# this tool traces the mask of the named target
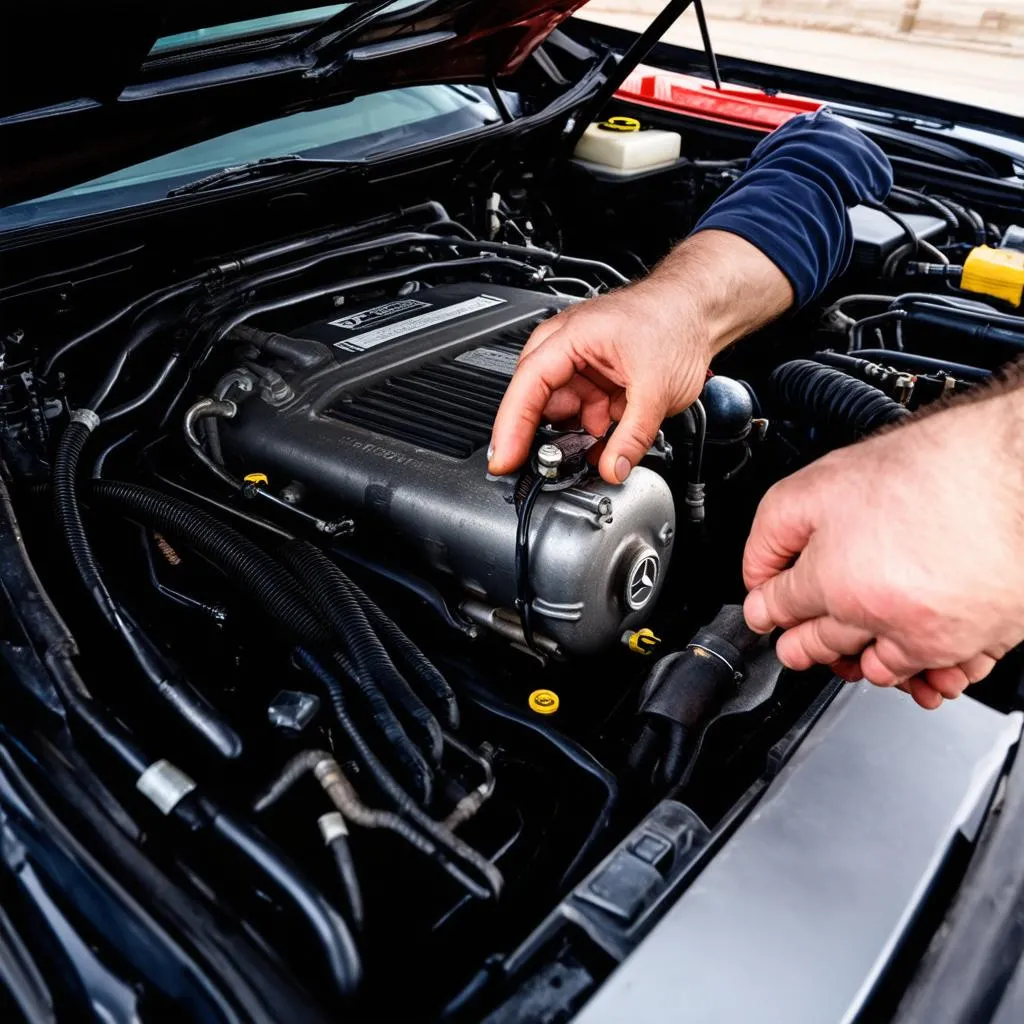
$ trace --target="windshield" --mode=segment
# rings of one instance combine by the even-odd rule
[[[257,124],[136,164],[47,196],[0,209],[0,232],[132,207],[164,199],[169,190],[220,169],[268,157],[294,154],[313,159],[358,160],[478,128],[500,119],[483,93],[467,87],[436,85],[404,88],[358,97],[344,104],[298,113]]]
[[[202,47],[262,36],[294,32],[320,24],[349,7],[349,2],[314,7],[268,16],[227,23],[161,37],[151,48],[149,56],[156,57]],[[380,18],[423,2],[423,0],[396,0],[378,14]]]

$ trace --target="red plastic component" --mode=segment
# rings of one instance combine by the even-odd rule
[[[769,94],[759,89],[736,85],[726,85],[719,91],[712,82],[700,78],[648,68],[640,65],[626,80],[615,95],[622,100],[703,119],[765,132],[773,131],[794,116],[820,109],[824,104],[819,101],[784,93]]]

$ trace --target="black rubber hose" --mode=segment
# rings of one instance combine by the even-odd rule
[[[137,780],[154,762],[115,718],[92,698],[71,661],[77,654],[77,647],[71,633],[54,608],[29,559],[4,480],[6,467],[0,467],[0,551],[3,555],[5,591],[15,604],[32,644],[38,648],[68,712],[71,728],[81,727],[102,744],[128,774]],[[348,929],[318,893],[252,829],[219,811],[208,801],[204,801],[215,832],[281,889],[303,915],[316,936],[338,988],[344,993],[352,992],[360,980],[361,967]]]
[[[55,609],[29,558],[5,481],[7,466],[0,464],[0,559],[3,565],[3,586],[29,639],[46,666],[68,715],[69,724],[73,731],[80,726],[114,755],[117,761],[136,778],[150,763],[124,728],[94,699],[72,663],[79,652],[74,637]]]
[[[374,754],[356,727],[348,711],[342,686],[334,676],[323,667],[309,651],[300,648],[296,653],[300,665],[318,680],[327,692],[338,723],[356,751],[357,755],[382,792],[399,812],[435,841],[446,853],[470,866],[486,881],[487,890],[495,899],[500,895],[504,882],[500,871],[481,854],[440,823],[427,815],[400,786]]]
[[[770,382],[776,396],[785,411],[846,442],[855,440],[884,426],[904,419],[909,413],[907,409],[872,386],[834,368],[803,358],[782,364],[773,371]]]
[[[358,986],[362,975],[360,958],[350,931],[345,922],[318,890],[309,883],[301,873],[267,843],[259,833],[246,823],[211,805],[210,824],[214,832],[240,854],[276,889],[286,898],[305,919],[324,955],[327,967],[338,991],[345,996],[352,995]]]
[[[118,505],[129,517],[161,532],[180,538],[219,568],[263,610],[301,642],[323,650],[332,650],[335,644],[327,627],[311,609],[305,593],[290,572],[250,540],[203,511],[175,498],[143,486],[117,481],[94,480],[89,493],[99,500]],[[351,677],[360,687],[375,723],[402,762],[424,800],[430,795],[431,778],[428,766],[371,680],[352,667]]]
[[[146,679],[160,697],[195,731],[200,735],[224,758],[238,758],[242,752],[241,737],[204,697],[174,671],[158,648],[126,611],[119,606],[106,587],[84,528],[78,499],[77,478],[82,453],[94,426],[94,414],[80,411],[67,427],[59,441],[52,474],[53,498],[58,528],[64,538],[81,579],[107,621],[121,636]]]
[[[460,717],[457,699],[453,690],[440,672],[401,629],[381,610],[365,592],[360,591],[365,611],[372,625],[383,637],[390,650],[411,674],[417,678],[431,697],[436,711],[442,718],[449,729],[458,729]]]
[[[117,629],[118,623],[117,607],[102,578],[86,534],[78,498],[77,479],[81,457],[95,424],[95,415],[79,410],[61,435],[57,448],[52,473],[53,499],[57,526],[66,543],[80,577],[107,621]]]
[[[397,669],[384,645],[376,634],[360,602],[361,593],[335,563],[314,545],[304,541],[294,541],[283,546],[279,556],[303,584],[317,612],[334,630],[359,673],[377,684],[392,707],[402,712],[421,737],[420,749],[426,754],[429,762],[436,769],[443,755],[443,738],[440,724]]]
[[[128,516],[152,528],[181,538],[220,569],[272,618],[280,622],[293,634],[318,647],[329,646],[329,632],[312,611],[300,587],[289,572],[259,547],[244,536],[207,513],[181,500],[144,486],[119,481],[93,480],[89,492],[91,498],[120,507]]]
[[[357,932],[363,931],[365,916],[362,895],[354,860],[347,836],[337,835],[327,844],[334,858],[352,926]]]

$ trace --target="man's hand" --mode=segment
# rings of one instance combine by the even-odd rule
[[[489,457],[489,471],[499,475],[514,471],[527,457],[539,423],[575,420],[592,435],[602,437],[614,421],[617,425],[598,463],[601,476],[610,483],[621,483],[649,449],[664,418],[682,411],[700,395],[712,356],[733,341],[783,312],[793,302],[793,290],[784,274],[754,246],[733,234],[709,229],[687,239],[645,280],[613,293],[574,306],[540,325],[529,339],[496,418]]]
[[[802,670],[815,663],[834,664],[841,677],[907,689],[922,707],[934,708],[988,674],[995,662],[1024,637],[1024,387],[943,411],[848,448],[835,451],[771,488],[760,504],[744,554],[744,578],[750,592],[744,608],[748,624],[760,633],[783,627],[776,651],[785,665]]]

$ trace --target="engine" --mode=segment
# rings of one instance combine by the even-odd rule
[[[330,519],[344,514],[391,532],[428,573],[450,578],[465,597],[460,610],[471,620],[552,655],[596,653],[641,626],[655,605],[671,555],[675,532],[674,502],[667,482],[653,470],[642,467],[621,487],[610,487],[593,473],[574,436],[551,432],[538,438],[538,454],[550,462],[519,477],[492,478],[486,470],[486,449],[494,416],[523,344],[534,326],[565,304],[531,291],[462,284],[416,292],[416,297],[345,310],[341,317],[296,327],[286,338],[249,329],[242,336],[279,366],[281,384],[263,387],[257,374],[234,373],[217,392],[237,402],[238,411],[222,427],[224,452],[242,475],[311,495]],[[527,604],[528,634],[519,623],[519,609]],[[529,504],[530,476],[539,481],[539,492]]]
[[[194,213],[144,247],[120,224],[107,248],[59,260],[45,239],[20,277],[0,289],[0,544],[4,581],[5,732],[16,721],[19,757],[76,790],[66,820],[97,816],[107,872],[164,908],[166,930],[202,952],[211,977],[230,953],[232,972],[302,996],[281,1019],[476,1020],[567,1020],[726,841],[841,684],[827,668],[785,673],[770,644],[743,625],[742,552],[760,498],[775,482],[826,452],[985,382],[1024,349],[1017,208],[957,177],[933,194],[901,189],[885,209],[853,212],[854,260],[830,293],[716,358],[697,404],[666,421],[650,451],[621,487],[604,484],[593,466],[602,442],[573,423],[543,423],[521,472],[492,478],[486,455],[495,416],[524,344],[540,321],[643,275],[741,171],[740,143],[688,127],[690,155],[635,179],[571,163],[547,178],[510,161],[461,170],[456,185],[425,171],[417,198],[370,189],[365,221],[326,189],[257,208],[240,185],[232,198],[252,214],[197,233]],[[236,209],[204,192],[194,210]]]

